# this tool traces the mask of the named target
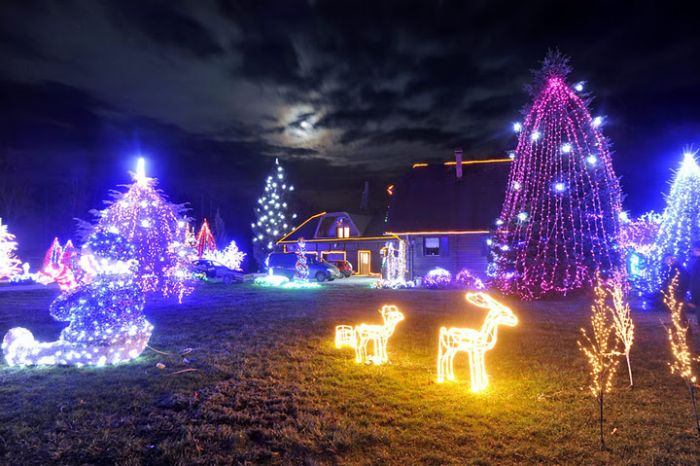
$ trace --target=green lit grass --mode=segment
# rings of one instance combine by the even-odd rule
[[[596,406],[587,389],[587,369],[576,345],[578,330],[589,316],[586,300],[533,303],[510,303],[521,321],[518,327],[501,329],[497,347],[486,356],[491,385],[484,394],[470,393],[466,357],[457,357],[458,383],[435,384],[438,328],[442,325],[479,326],[484,315],[478,309],[468,310],[461,292],[414,290],[370,290],[364,287],[330,285],[318,290],[274,290],[249,286],[211,286],[203,288],[181,307],[162,300],[149,303],[146,312],[155,329],[150,345],[174,356],[161,355],[149,350],[135,362],[103,369],[48,368],[18,369],[0,366],[0,464],[233,464],[237,463],[336,464],[696,464],[700,455],[700,440],[693,428],[688,393],[681,381],[671,376],[666,365],[668,351],[660,312],[635,312],[638,339],[631,355],[637,388],[628,391],[624,365],[607,407],[607,452],[598,451]],[[389,343],[390,366],[377,367],[354,364],[352,350],[336,350],[332,344],[335,324],[380,321],[377,309],[385,303],[396,303],[406,316]],[[54,339],[62,327],[48,316],[48,306],[56,291],[0,292],[0,334],[17,325],[28,327],[38,339]],[[177,352],[192,347],[188,365]],[[174,374],[190,367],[198,371]]]

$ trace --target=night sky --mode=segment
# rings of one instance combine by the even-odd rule
[[[384,206],[384,187],[416,161],[447,160],[458,145],[464,148],[466,158],[501,156],[516,143],[511,128],[529,99],[523,89],[549,48],[571,56],[572,80],[585,80],[594,97],[592,113],[607,115],[604,133],[612,139],[614,164],[626,194],[625,207],[635,214],[662,207],[666,183],[686,146],[700,147],[700,32],[695,15],[669,2],[612,7],[591,2],[543,3],[453,2],[233,1],[4,1],[0,10],[0,211],[22,244],[75,235],[74,217],[87,218],[114,185],[126,182],[139,152],[147,157],[149,174],[157,177],[173,201],[190,202],[192,216],[212,218],[218,208],[232,237],[247,241],[253,203],[276,156],[283,160],[298,188],[300,214],[322,209],[357,210],[363,181],[370,180],[373,206]]]

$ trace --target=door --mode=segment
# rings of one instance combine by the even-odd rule
[[[365,250],[359,250],[358,253],[358,275],[370,275],[371,271],[371,251]]]

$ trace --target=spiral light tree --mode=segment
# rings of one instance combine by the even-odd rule
[[[523,122],[514,124],[514,129],[519,135],[507,186],[505,199],[491,246],[492,260],[490,271],[498,288],[526,299],[538,298],[551,294],[565,294],[577,289],[592,286],[596,269],[611,273],[621,267],[621,261],[618,243],[621,202],[619,182],[613,170],[608,142],[601,132],[603,118],[590,116],[582,82],[572,87],[565,81],[570,71],[567,59],[558,54],[549,54],[531,87],[534,100]]]

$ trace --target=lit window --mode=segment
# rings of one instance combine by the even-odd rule
[[[424,256],[440,256],[440,237],[425,237],[424,240]]]
[[[337,237],[340,238],[349,238],[350,234],[350,230],[348,226],[341,226],[337,228]]]

